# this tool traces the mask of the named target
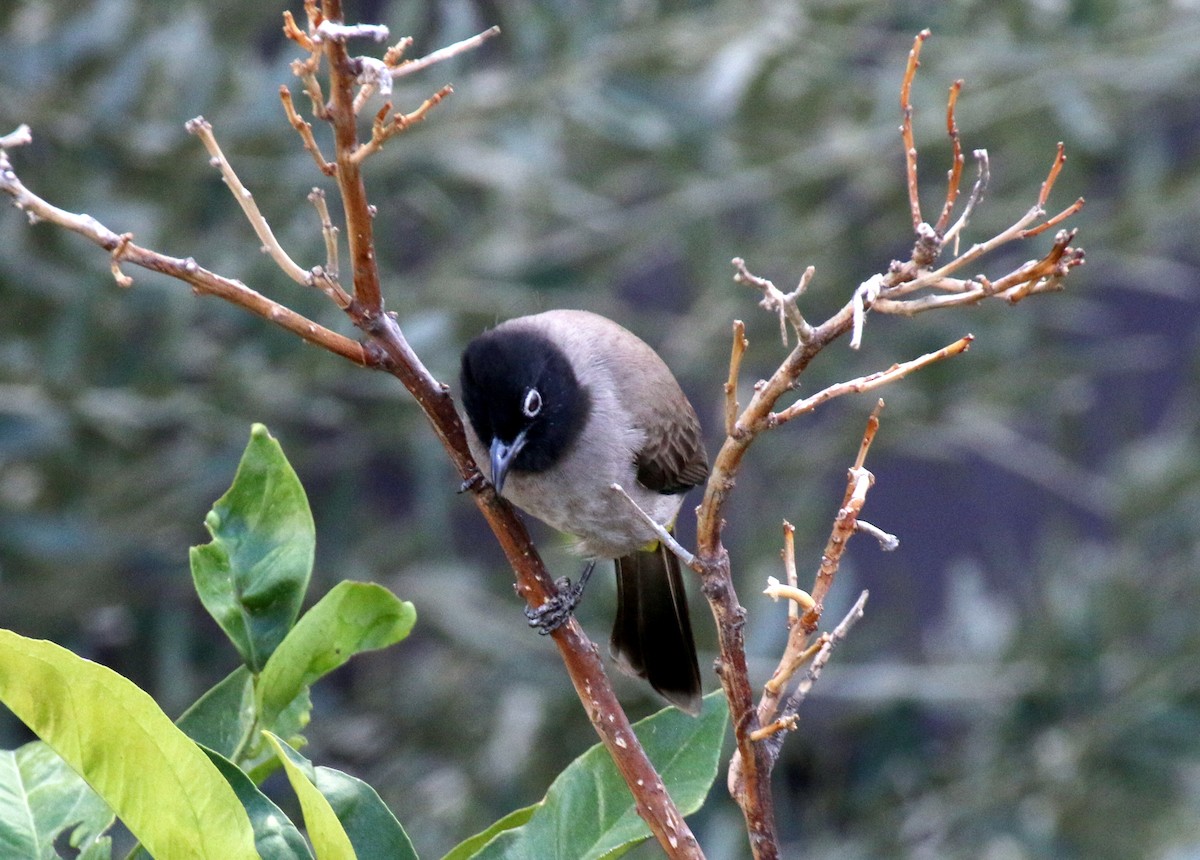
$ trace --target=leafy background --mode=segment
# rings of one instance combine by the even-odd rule
[[[731,318],[747,319],[751,343],[743,380],[767,373],[781,355],[776,326],[730,278],[733,255],[784,287],[817,266],[805,309],[817,320],[911,244],[898,133],[897,85],[914,32],[932,27],[914,93],[927,210],[935,212],[948,159],[943,102],[951,80],[966,78],[958,116],[967,149],[989,148],[993,182],[967,240],[992,235],[1030,206],[1060,139],[1070,155],[1051,207],[1088,197],[1078,224],[1089,261],[1060,296],[913,318],[871,318],[862,351],[833,346],[805,379],[806,390],[917,355],[971,331],[979,338],[968,355],[889,389],[866,517],[903,539],[892,555],[861,539],[848,552],[830,616],[870,587],[868,615],[822,680],[777,772],[778,814],[790,857],[1186,857],[1200,855],[1200,525],[1197,373],[1200,17],[1190,2],[756,2],[373,2],[350,4],[350,19],[385,23],[424,52],[498,22],[505,33],[480,51],[402,82],[396,103],[407,110],[448,80],[457,94],[368,164],[389,307],[434,373],[453,383],[461,345],[493,321],[554,306],[590,307],[625,323],[660,350],[696,403],[715,449]],[[526,630],[503,563],[419,414],[390,377],[362,372],[164,278],[134,270],[131,290],[117,288],[98,249],[7,210],[0,224],[0,623],[98,658],[146,686],[173,716],[234,664],[191,590],[186,547],[203,541],[202,515],[228,485],[253,420],[279,436],[311,497],[318,530],[316,593],[347,577],[381,580],[419,608],[415,635],[395,650],[355,661],[318,689],[309,755],[375,784],[428,856],[541,794],[555,772],[593,741],[551,647]],[[323,181],[283,120],[276,93],[293,56],[270,4],[97,0],[79,3],[20,1],[0,7],[0,132],[28,121],[36,143],[13,154],[23,181],[53,202],[247,283],[343,331],[340,314],[274,271],[183,121],[203,113],[285,245],[306,266],[324,255],[306,191]],[[738,482],[728,530],[756,673],[764,679],[783,640],[783,609],[755,595],[778,566],[779,519],[795,522],[802,568],[813,570],[871,399],[845,399],[763,441]],[[711,858],[745,856],[740,817],[719,786],[694,825]],[[612,615],[612,588],[591,590],[581,619],[601,642]],[[1046,237],[985,264],[992,275],[1040,253]],[[639,685],[617,680],[634,716],[657,708]],[[555,571],[577,571],[553,536],[539,532]],[[700,646],[711,651],[713,635],[700,599],[693,606]],[[24,738],[11,719],[2,728],[10,747]]]

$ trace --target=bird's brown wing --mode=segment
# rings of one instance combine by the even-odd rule
[[[637,480],[649,489],[666,494],[682,493],[704,481],[709,472],[707,456],[698,420],[682,391],[669,392],[667,408],[660,408],[646,414],[646,441],[636,455]]]

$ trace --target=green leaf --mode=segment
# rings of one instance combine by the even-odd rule
[[[204,753],[159,708],[150,696],[122,676],[52,643],[24,638],[8,630],[0,630],[0,700],[86,780],[153,856],[165,858],[256,858],[253,834],[247,815],[231,787]]]
[[[312,860],[313,855],[301,833],[282,811],[258,789],[247,775],[228,759],[209,749],[201,747],[213,763],[231,785],[247,812],[254,832],[256,848],[262,860]]]
[[[0,857],[36,860],[58,860],[54,844],[62,833],[68,834],[67,843],[85,856],[111,856],[111,840],[103,833],[114,821],[113,813],[99,796],[45,742],[33,741],[14,751],[0,751]]]
[[[406,637],[415,623],[416,613],[412,604],[401,600],[379,584],[342,581],[329,592],[297,622],[263,669],[257,684],[261,718],[264,726],[274,729],[276,719],[293,701],[319,678],[342,665],[355,654],[388,646]]]
[[[455,848],[444,860],[461,860],[465,857],[515,860],[534,857],[568,857],[592,860],[615,858],[652,834],[634,809],[633,799],[605,749],[599,743],[569,765],[553,782],[542,802],[535,806],[526,824],[501,829],[498,822],[486,831],[497,834],[477,852],[463,846],[478,845],[476,836]],[[682,814],[688,815],[700,808],[716,776],[728,716],[723,696],[719,690],[705,697],[702,714],[696,719],[670,707],[634,725],[635,732]]]
[[[216,502],[204,521],[213,541],[190,549],[191,572],[201,601],[239,651],[246,665],[257,673],[289,631],[299,612],[311,574],[315,544],[315,528],[305,492],[277,442],[262,424],[255,424],[230,489]]]
[[[442,860],[466,860],[476,855],[478,851],[482,848],[500,833],[522,826],[530,820],[536,810],[540,808],[540,803],[518,809],[511,812],[495,822],[485,830],[468,838],[460,843],[445,856]]]
[[[253,677],[245,666],[240,666],[207,691],[180,716],[176,723],[178,727],[199,744],[227,758],[233,757],[252,728],[255,719]]]
[[[387,858],[391,860],[417,860],[417,855],[407,833],[373,788],[361,780],[335,769],[319,766],[314,768],[315,785],[328,802],[348,835],[357,855],[364,858]]]
[[[318,860],[353,860],[357,856],[350,840],[330,804],[317,788],[311,763],[274,734],[264,733],[274,747],[300,803],[308,833]]]

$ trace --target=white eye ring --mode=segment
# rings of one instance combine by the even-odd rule
[[[529,418],[537,417],[542,407],[542,399],[540,393],[535,389],[531,388],[526,393],[521,406],[523,414]]]

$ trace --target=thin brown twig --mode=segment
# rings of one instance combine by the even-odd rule
[[[1054,244],[1043,258],[1028,262],[996,281],[991,281],[981,276],[968,284],[968,289],[956,289],[950,295],[927,295],[920,298],[900,301],[881,296],[875,300],[872,308],[878,312],[909,316],[926,311],[961,305],[973,304],[993,296],[1000,297],[1013,304],[1030,295],[1061,289],[1061,282],[1069,270],[1086,262],[1083,250],[1068,246],[1076,231],[1060,231]],[[1021,238],[1022,225],[1038,215],[1036,210],[1032,210],[1027,216],[1004,233],[985,244],[995,247],[1014,238]],[[934,276],[940,273],[935,272],[900,286],[895,293],[928,286],[934,288],[943,286],[943,280]],[[980,256],[987,251],[976,245],[968,254]],[[948,271],[949,267],[959,262],[955,261],[938,272]]]
[[[752,732],[751,733],[751,740],[757,743],[762,741],[778,733],[783,732],[795,731],[798,727],[799,720],[798,715],[794,714],[789,717],[780,718]]]
[[[1028,263],[991,285],[998,296],[1013,304],[1034,293],[1051,291],[1061,289],[1061,282],[1071,268],[1085,261],[1081,250],[1070,247],[1070,242],[1076,234],[1076,230],[1060,230],[1050,251],[1043,259]]]
[[[1034,237],[1061,223],[1081,210],[1085,204],[1085,198],[1079,197],[1068,207],[1036,227],[1025,229],[1018,236],[1023,239]]]
[[[1038,198],[1038,206],[1044,208],[1059,174],[1066,161],[1065,146],[1061,140],[1057,145],[1056,155],[1046,179],[1041,186]]]
[[[784,547],[782,551],[785,573],[789,586],[799,589],[798,576],[795,555],[795,527],[785,519],[783,523],[784,537]],[[789,619],[798,619],[799,615],[797,601],[793,600],[789,604]]]
[[[295,108],[290,91],[286,85],[281,85],[279,89],[279,95],[289,122],[301,137],[304,147],[311,155],[318,169],[327,176],[333,176],[336,172],[336,165],[326,160],[321,152],[312,132],[312,126],[299,115]]]
[[[716,622],[720,655],[715,665],[729,704],[737,748],[729,772],[729,789],[743,811],[755,858],[777,858],[770,774],[784,731],[774,731],[760,744],[751,740],[773,723],[771,707],[756,708],[747,678],[744,627],[745,612],[733,586],[728,553],[721,541],[724,508],[746,453],[760,433],[832,396],[879,385],[904,374],[904,365],[821,392],[775,414],[777,400],[794,389],[812,359],[841,335],[853,332],[858,343],[868,310],[911,314],[927,308],[972,303],[994,295],[1014,300],[1024,294],[1058,288],[1069,269],[1082,262],[1082,251],[1066,247],[1070,237],[1060,233],[1061,241],[1042,259],[1010,273],[1005,293],[982,276],[965,281],[952,275],[991,250],[1016,239],[1045,212],[1036,205],[1007,230],[958,254],[957,241],[988,186],[989,164],[986,149],[974,150],[978,175],[963,211],[944,236],[921,220],[911,93],[921,46],[930,33],[923,31],[914,41],[901,86],[902,136],[905,147],[906,181],[916,241],[909,261],[894,261],[887,271],[867,279],[854,292],[849,302],[820,325],[812,326],[768,378],[760,381],[716,455],[697,515],[697,563],[702,569],[703,588]],[[860,457],[848,476],[847,490],[811,594],[818,608],[826,593],[847,540],[859,531],[875,535],[884,549],[895,544],[895,538],[857,517],[873,477],[861,464],[874,429],[869,429]],[[802,644],[819,622],[819,611],[812,611],[789,634],[789,655],[804,651]],[[749,273],[743,261],[736,260],[734,281],[756,287],[770,298],[774,285]],[[959,91],[956,84],[947,104],[947,125],[956,153],[961,153],[955,116]],[[966,349],[967,339],[915,361],[914,367]],[[955,258],[937,269],[931,267],[946,244],[955,242]],[[956,205],[961,175],[952,165],[947,200]],[[907,300],[902,298],[924,288],[948,293]],[[861,612],[861,601],[840,628],[847,630]],[[943,227],[950,215],[937,219]]]
[[[820,648],[814,657],[808,671],[781,709],[785,715],[780,719],[786,719],[790,715],[796,714],[818,679],[822,670],[829,660],[835,647],[846,638],[851,628],[864,616],[866,603],[869,597],[869,591],[865,590],[860,593],[859,598],[835,628],[825,638]],[[782,738],[776,736],[769,739],[776,755]]]
[[[754,711],[757,724],[763,728],[752,728],[747,732],[756,752],[755,764],[769,777],[781,747],[780,724],[790,721],[796,714],[795,708],[788,709],[783,699],[790,681],[800,669],[811,661],[815,670],[808,673],[809,684],[815,682],[821,667],[815,663],[822,653],[827,661],[830,634],[824,634],[814,642],[809,642],[820,622],[825,598],[831,586],[848,542],[855,532],[859,513],[865,503],[867,493],[875,478],[864,466],[866,456],[878,430],[883,401],[879,400],[868,419],[854,464],[848,471],[847,487],[817,572],[811,594],[793,595],[773,584],[766,592],[773,597],[789,597],[805,610],[798,619],[793,617],[789,607],[789,627],[787,644],[771,679],[765,684],[758,704]],[[746,787],[744,769],[747,758],[740,745],[729,767],[728,786],[735,797],[743,795]],[[785,528],[785,565],[788,533]]]
[[[799,626],[806,635],[811,635],[817,628],[823,611],[824,601],[835,579],[843,555],[850,539],[856,532],[857,517],[865,502],[868,490],[874,483],[874,475],[866,469],[849,469],[847,484],[847,500],[837,512],[832,530],[819,564],[811,595],[815,603],[814,608],[802,615]]]
[[[745,326],[742,320],[734,320],[733,325],[733,341],[730,358],[728,378],[724,386],[725,404],[725,426],[727,436],[735,433],[737,416],[739,409],[737,397],[737,384],[741,363],[749,341],[745,336]]]
[[[338,229],[332,222],[328,208],[324,191],[315,186],[310,192],[307,198],[313,205],[317,212],[320,222],[322,234],[326,250],[325,272],[335,280],[339,277],[338,246],[337,241]]]
[[[918,33],[910,50],[900,92],[900,102],[903,119],[901,129],[902,138],[905,150],[907,185],[913,229],[917,230],[923,220],[921,215],[918,186],[917,153],[913,133],[913,108],[910,97],[912,83],[919,64],[919,56],[923,42],[932,35],[930,29],[925,29]]]
[[[797,640],[801,645],[797,648],[793,648],[790,642],[784,659],[780,662],[771,678],[764,686],[764,700],[777,703],[786,690],[795,673],[814,657],[824,644],[824,637],[819,637],[805,648],[801,644],[805,638],[802,633]],[[771,710],[764,714],[760,708],[760,722],[769,721],[776,710],[773,705]]]
[[[373,123],[371,140],[358,147],[350,157],[355,164],[361,164],[367,157],[380,149],[385,141],[425,119],[429,111],[453,92],[453,87],[447,84],[427,99],[415,110],[407,114],[395,113],[389,122],[386,117],[392,106],[390,101],[378,112]]]
[[[815,273],[815,267],[808,266],[795,289],[789,293],[783,293],[770,280],[753,274],[746,268],[744,260],[734,257],[731,263],[736,269],[735,282],[745,284],[762,292],[764,297],[759,301],[759,306],[778,315],[781,339],[784,346],[788,345],[787,324],[791,324],[799,340],[803,341],[811,336],[811,327],[804,318],[797,304],[798,300],[806,291]]]
[[[493,26],[488,29],[471,37],[444,47],[416,60],[402,62],[391,69],[392,78],[397,78],[409,75],[442,61],[479,47],[488,40],[500,34],[501,30],[499,26]]]
[[[942,211],[934,228],[936,234],[940,237],[945,235],[960,190],[962,170],[965,161],[962,150],[960,135],[956,120],[955,112],[957,100],[963,85],[962,79],[956,81],[950,86],[947,107],[947,131],[952,143],[952,166],[948,173],[946,198]]]
[[[837,397],[852,393],[861,393],[874,390],[889,384],[931,364],[957,355],[967,350],[974,337],[969,334],[945,347],[906,362],[895,364],[888,369],[850,380],[833,384],[818,392],[793,404],[782,411],[769,414],[767,420],[770,426],[776,426],[812,410]]]
[[[359,148],[355,114],[353,110],[355,70],[342,41],[331,39],[323,47],[330,67],[331,95],[329,114],[333,121],[338,169],[337,179],[342,195],[356,298],[348,310],[356,325],[369,335],[382,363],[404,383],[425,412],[498,541],[517,578],[517,591],[531,607],[538,607],[557,591],[522,523],[509,505],[481,476],[467,445],[461,420],[446,387],[437,382],[415,355],[392,316],[383,312],[372,235],[372,212],[366,197],[359,161],[353,157]],[[577,693],[604,746],[636,800],[637,810],[669,857],[703,858],[697,842],[670,796],[660,788],[661,780],[641,747],[607,677],[599,652],[573,617],[551,634]],[[324,16],[335,21],[342,20],[341,0],[322,0]]]
[[[119,265],[125,254],[133,238],[133,233],[127,232],[120,235],[120,243],[111,251],[111,272],[117,284],[124,288],[133,286],[133,279],[122,272]]]
[[[316,4],[316,0],[305,0],[304,5],[308,28],[307,32],[299,27],[289,11],[285,11],[283,15],[284,20],[283,31],[286,37],[301,47],[309,56],[302,60],[292,60],[291,69],[294,75],[301,79],[304,89],[310,100],[314,116],[323,120],[328,120],[323,94],[316,74],[319,69],[322,57],[322,49],[313,37],[324,20],[324,16]]]
[[[283,32],[285,37],[295,42],[303,49],[311,53],[316,51],[316,47],[306,32],[297,25],[291,12],[286,9],[283,13],[284,25],[283,23]]]
[[[389,67],[395,67],[400,65],[408,48],[415,42],[412,36],[407,36],[401,38],[396,44],[387,49],[383,58],[383,62]]]
[[[960,216],[955,222],[942,236],[943,248],[947,242],[954,241],[954,255],[958,255],[958,241],[962,231],[968,224],[975,208],[981,203],[990,179],[990,163],[988,154],[986,149],[977,149],[972,152],[977,168],[977,177],[967,201]]]
[[[622,497],[634,510],[646,525],[652,529],[657,537],[681,562],[684,566],[692,568],[696,565],[695,556],[680,544],[665,525],[659,523],[635,501],[621,485],[617,483],[610,484],[610,489]]]
[[[262,244],[263,249],[287,276],[298,283],[306,286],[311,283],[311,274],[293,261],[276,239],[270,226],[259,210],[252,194],[242,183],[224,155],[214,136],[211,124],[200,115],[185,123],[186,130],[199,138],[211,156],[211,162],[221,173],[223,180],[230,189]]]
[[[0,190],[12,197],[15,206],[26,213],[32,222],[46,221],[78,234],[118,257],[120,262],[159,272],[187,283],[199,294],[215,296],[238,306],[295,334],[307,342],[320,346],[358,365],[366,366],[370,363],[360,343],[330,330],[257,292],[239,281],[223,277],[202,267],[192,258],[174,258],[137,245],[125,234],[117,234],[91,216],[73,213],[50,204],[23,185],[12,168],[6,150],[0,148]]]
[[[310,101],[313,115],[317,118],[328,122],[329,117],[327,107],[321,86],[316,74],[322,54],[318,53],[311,56],[306,60],[294,60],[291,65],[292,73],[301,80],[304,90]]]
[[[865,467],[865,461],[879,428],[880,422],[880,415],[885,405],[884,399],[880,398],[870,414],[860,444],[858,453],[852,468],[861,469]]]

